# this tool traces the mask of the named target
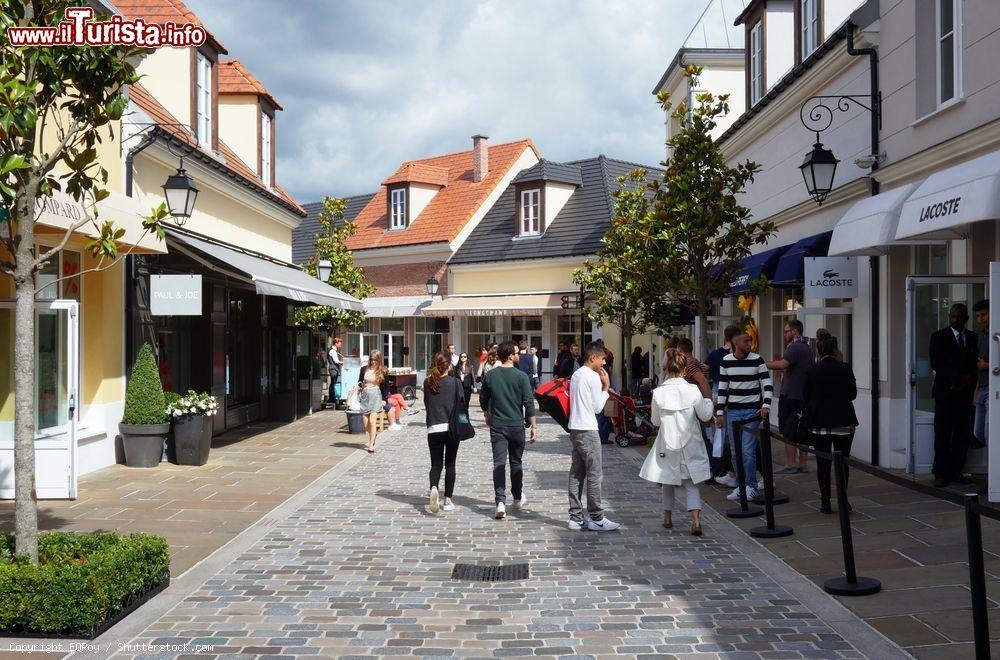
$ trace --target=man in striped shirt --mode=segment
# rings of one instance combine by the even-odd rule
[[[751,351],[751,337],[741,333],[732,340],[732,353],[725,356],[721,364],[716,407],[716,426],[727,427],[734,462],[742,458],[747,498],[752,500],[757,494],[757,480],[756,451],[758,443],[757,431],[762,420],[768,420],[773,389],[769,372],[761,356]],[[733,428],[734,422],[744,422],[742,435],[742,457],[736,456]],[[740,498],[738,487],[726,498],[732,502]]]

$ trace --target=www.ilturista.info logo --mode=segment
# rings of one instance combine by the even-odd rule
[[[89,7],[74,7],[66,9],[66,18],[55,27],[32,27],[20,26],[7,28],[7,36],[11,46],[105,46],[112,45],[154,48],[163,46],[176,47],[200,46],[206,41],[207,33],[203,27],[189,23],[180,24],[172,22],[153,24],[140,19],[127,19],[116,15],[105,21],[93,21],[94,11]]]

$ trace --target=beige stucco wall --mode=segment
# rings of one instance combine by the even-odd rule
[[[576,190],[576,186],[568,184],[553,182],[546,182],[545,189],[544,227],[550,227],[554,220],[565,204]]]
[[[259,154],[258,125],[260,112],[258,98],[253,95],[226,95],[219,96],[219,138],[227,145],[255,172],[259,173],[258,158]]]
[[[500,293],[523,293],[553,291],[573,291],[579,288],[572,280],[571,274],[576,265],[567,264],[547,265],[542,264],[511,268],[495,268],[472,271],[451,271],[451,295],[466,295]]]
[[[186,48],[166,48],[155,49],[141,61],[136,70],[141,75],[140,84],[164,106],[179,122],[188,123],[192,120],[191,104],[192,88],[192,79],[191,49]]]
[[[410,183],[408,186],[407,202],[410,204],[409,215],[411,223],[418,220],[420,215],[434,197],[441,190],[440,186],[430,184],[418,183]]]
[[[766,67],[765,78],[769,90],[794,66],[794,36],[795,32],[794,13],[794,3],[790,0],[772,0],[766,4],[765,49],[765,63]]]

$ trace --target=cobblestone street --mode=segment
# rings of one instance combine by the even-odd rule
[[[427,453],[421,414],[404,431],[381,434],[376,453],[345,460],[346,469],[292,514],[277,521],[265,535],[138,636],[133,643],[213,646],[198,658],[230,654],[331,657],[443,656],[490,657],[538,655],[573,657],[886,658],[894,654],[890,644],[789,569],[777,580],[746,557],[760,548],[710,510],[704,515],[705,537],[689,537],[687,514],[677,513],[673,531],[660,527],[658,488],[637,478],[639,455],[610,445],[605,450],[605,497],[609,517],[625,525],[619,533],[572,532],[566,528],[566,478],[569,458],[564,434],[552,423],[543,424],[539,443],[525,451],[527,512],[509,509],[506,521],[494,521],[489,446],[485,429],[461,446],[455,511],[429,514],[426,497]],[[530,562],[530,580],[489,585],[450,580],[455,562]],[[129,657],[156,658],[182,655],[130,653]],[[814,593],[811,607],[792,593]]]

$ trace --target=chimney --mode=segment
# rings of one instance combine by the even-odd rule
[[[488,136],[478,134],[473,136],[474,167],[473,178],[474,182],[482,182],[487,175],[489,170],[488,159]]]

